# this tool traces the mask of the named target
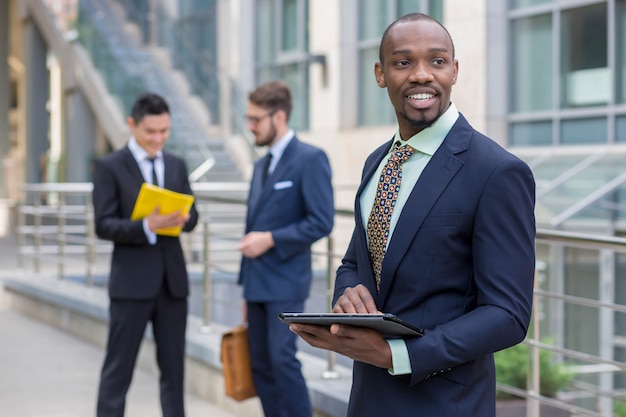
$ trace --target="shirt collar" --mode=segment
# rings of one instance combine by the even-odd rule
[[[442,114],[432,126],[426,128],[404,141],[401,138],[399,130],[396,133],[391,148],[398,142],[402,145],[408,144],[418,151],[425,154],[432,156],[441,144],[458,119],[459,113],[454,103],[451,103],[447,110]]]
[[[131,153],[136,160],[140,163],[148,158],[148,153],[139,145],[134,137],[131,137],[128,142],[128,147]],[[162,151],[158,151],[156,155],[157,160],[158,159],[162,158]]]
[[[294,129],[291,129],[273,145],[270,147],[269,152],[271,153],[274,160],[279,160],[283,153],[285,149],[295,135]]]

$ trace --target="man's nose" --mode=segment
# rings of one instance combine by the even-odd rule
[[[429,66],[425,63],[418,62],[414,67],[411,72],[410,77],[410,81],[422,84],[432,81],[434,77],[432,72]]]

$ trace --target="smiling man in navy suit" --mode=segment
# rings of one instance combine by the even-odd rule
[[[375,64],[375,79],[380,88],[386,88],[398,122],[397,134],[367,157],[355,204],[355,230],[336,279],[333,311],[339,313],[394,313],[405,321],[424,329],[424,337],[386,340],[374,330],[334,324],[329,328],[294,323],[289,327],[313,346],[336,351],[354,359],[352,390],[347,415],[353,417],[419,416],[424,417],[495,417],[495,374],[493,353],[522,341],[526,335],[531,313],[535,261],[534,180],[529,166],[471,127],[451,101],[451,90],[457,80],[458,66],[451,37],[441,24],[428,16],[416,13],[401,17],[388,27],[381,40],[379,62]],[[391,215],[387,238],[367,232],[386,228],[368,227],[381,216],[371,216],[372,208],[380,207],[379,178],[389,176],[388,159],[401,160],[401,182],[394,183],[399,189]]]
[[[243,256],[239,279],[246,305],[253,379],[266,417],[312,417],[312,409],[300,362],[295,358],[297,337],[277,319],[280,312],[302,312],[312,282],[311,245],[331,232],[334,218],[334,203],[329,160],[321,149],[299,141],[288,124],[292,103],[290,90],[284,82],[276,81],[260,85],[249,96],[247,111],[248,127],[255,136],[257,146],[269,147],[268,154],[255,163],[249,194],[245,235],[238,246]]]

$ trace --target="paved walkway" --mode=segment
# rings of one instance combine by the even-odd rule
[[[0,417],[87,417],[95,415],[95,405],[99,374],[104,354],[103,350],[60,330],[46,325],[4,307],[0,298]],[[161,415],[159,401],[157,376],[136,368],[127,400],[126,415],[134,417],[153,417]],[[196,396],[186,395],[187,417],[233,417],[235,416]],[[0,270],[4,273],[16,268],[14,240],[10,237],[0,236]]]

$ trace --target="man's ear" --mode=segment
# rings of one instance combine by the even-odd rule
[[[128,117],[126,121],[128,126],[131,130],[134,129],[135,125],[135,119],[134,121],[133,117]]]
[[[384,72],[382,64],[378,61],[375,65],[374,71],[376,80],[377,83],[380,88],[385,88],[386,86],[385,80],[384,77]]]
[[[286,125],[287,125],[288,121],[287,120],[287,115],[285,111],[283,110],[277,110],[275,114],[275,117],[279,118],[280,123]]]

